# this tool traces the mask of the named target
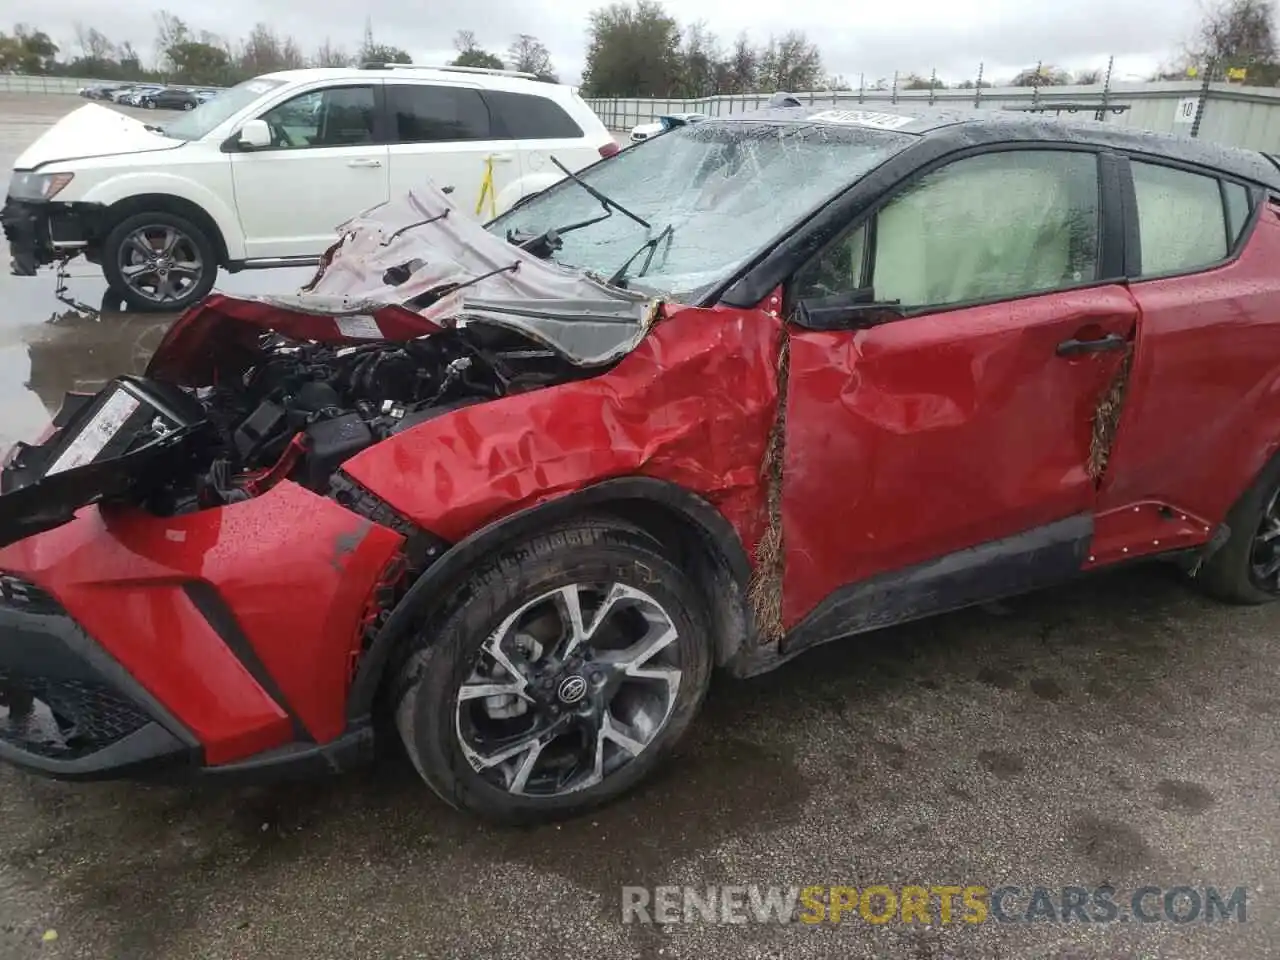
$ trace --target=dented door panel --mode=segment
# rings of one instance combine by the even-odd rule
[[[1066,340],[1132,335],[1138,311],[1122,286],[1103,286],[910,318],[855,332],[791,331],[781,525],[784,542],[783,625],[790,629],[831,591],[850,583],[1092,510],[1097,491],[1089,470],[1096,410],[1123,363],[1124,350],[1059,357],[1057,347]]]
[[[1280,317],[1273,308],[1280,290],[1280,218],[1269,204],[1238,260],[1205,273],[1133,283],[1130,289],[1141,310],[1136,349],[1109,466],[1103,479],[1099,507],[1105,510],[1154,499],[1218,524],[1280,445]]]

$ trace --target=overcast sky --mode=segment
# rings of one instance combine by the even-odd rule
[[[869,82],[897,71],[927,74],[933,66],[947,82],[973,77],[981,60],[987,77],[1004,78],[1040,59],[1068,69],[1105,68],[1108,55],[1116,55],[1115,78],[1123,80],[1146,74],[1171,57],[1194,30],[1199,10],[1197,0],[1083,0],[1047,4],[1017,0],[918,0],[909,4],[889,2],[838,3],[833,0],[683,0],[666,4],[684,24],[700,18],[726,42],[743,29],[757,42],[790,29],[802,29],[820,45],[828,73],[840,73],[856,86],[860,72]],[[38,5],[25,0],[0,0],[0,23],[20,21],[37,24],[74,55],[76,22],[96,27],[116,41],[130,40],[145,58],[154,58],[154,11],[164,7],[195,26],[234,39],[246,34],[255,21],[266,20],[282,34],[292,34],[307,53],[327,39],[352,51],[360,44],[366,13],[371,16],[376,40],[407,48],[417,62],[441,62],[452,54],[451,41],[457,30],[471,29],[482,44],[501,54],[516,32],[534,33],[547,45],[563,81],[576,82],[583,66],[588,11],[603,4],[595,0],[369,0],[173,0],[159,6],[98,0],[54,0]]]

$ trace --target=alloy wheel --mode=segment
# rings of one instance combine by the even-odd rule
[[[118,254],[118,265],[124,281],[131,290],[148,302],[159,304],[180,301],[192,287],[199,283],[205,268],[199,248],[193,239],[174,227],[166,225],[143,226],[128,235],[121,245]]]
[[[628,585],[573,583],[539,596],[509,615],[482,645],[456,695],[455,730],[462,752],[472,769],[492,785],[513,794],[536,798],[556,797],[594,787],[647,750],[664,729],[674,709],[681,679],[678,634],[671,617],[651,595]]]
[[[1250,573],[1256,587],[1268,593],[1280,595],[1280,485],[1272,494],[1262,516],[1257,533],[1252,544],[1250,558]]]

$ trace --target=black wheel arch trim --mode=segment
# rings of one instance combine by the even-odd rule
[[[649,477],[624,477],[606,480],[515,513],[483,527],[447,549],[416,580],[396,606],[359,663],[348,699],[347,718],[349,725],[365,722],[370,716],[393,651],[404,638],[424,600],[429,603],[442,587],[501,545],[587,511],[628,503],[652,504],[683,520],[718,552],[732,580],[744,591],[752,568],[745,548],[730,522],[707,500],[674,483]]]

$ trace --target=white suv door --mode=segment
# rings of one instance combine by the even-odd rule
[[[381,80],[366,83],[347,83],[307,91],[269,109],[262,116],[273,134],[273,146],[231,153],[236,206],[246,241],[246,256],[248,260],[317,256],[335,241],[338,224],[388,199],[388,154],[379,101]]]
[[[520,159],[516,144],[492,140],[489,111],[478,87],[464,83],[448,84],[399,78],[385,82],[391,140],[390,151],[390,195],[400,196],[429,182],[451,194],[451,199],[470,216],[475,214],[490,157],[492,161],[494,194],[521,177]],[[490,220],[493,210],[487,196],[479,220]]]
[[[484,95],[490,109],[494,135],[504,141],[501,146],[514,151],[520,158],[523,193],[544,189],[550,180],[559,180],[564,176],[552,161],[553,157],[573,172],[601,159],[606,153],[604,148],[613,146],[612,137],[590,112],[586,104],[578,101],[587,116],[582,119],[584,123],[589,119],[593,128],[588,131],[563,105],[551,97],[505,90],[486,90]]]

